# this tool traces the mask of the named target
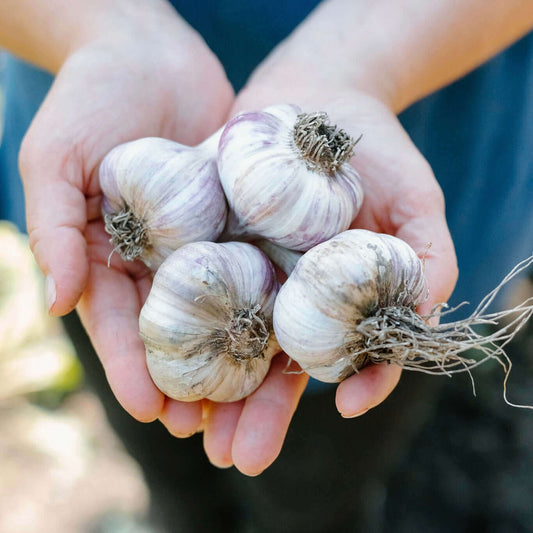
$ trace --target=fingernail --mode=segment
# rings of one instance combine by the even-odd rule
[[[370,407],[369,407],[357,412],[354,414],[349,415],[341,413],[341,416],[346,419],[349,419],[358,417],[363,415],[369,411],[370,409]]]
[[[248,472],[244,474],[248,476],[249,477],[256,477],[262,474],[263,472],[263,470],[261,470],[257,472]]]
[[[217,468],[223,470],[225,470],[233,467],[234,466],[233,463],[229,464],[216,464],[212,461],[211,460],[211,464]]]
[[[215,467],[221,469],[228,469],[233,467],[234,465],[233,461],[231,457],[219,457],[215,458],[211,457],[208,455],[207,457],[210,463]]]
[[[53,277],[49,274],[46,276],[45,283],[46,298],[48,309],[50,311],[56,300],[56,286]]]
[[[180,439],[184,439],[189,438],[196,434],[196,433],[197,432],[193,431],[188,433],[174,432],[172,434],[173,436]]]
[[[189,438],[197,434],[199,430],[192,430],[188,431],[178,430],[165,426],[167,430],[174,437],[180,439],[184,439]],[[161,421],[163,425],[165,424]]]

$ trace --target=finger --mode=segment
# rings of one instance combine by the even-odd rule
[[[55,83],[24,138],[19,155],[19,165],[25,193],[27,224],[31,248],[40,267],[47,279],[50,312],[55,315],[62,315],[71,311],[76,304],[86,283],[88,272],[87,252],[83,233],[87,222],[87,213],[85,196],[83,190],[83,160],[79,143],[79,125],[73,119],[73,109],[66,110],[64,103],[57,94],[57,83]]]
[[[363,414],[386,399],[398,383],[401,373],[401,368],[395,365],[381,364],[367,366],[358,373],[353,375],[339,384],[336,394],[336,406],[341,415],[346,418],[352,418]]]
[[[308,377],[305,373],[289,374],[284,372],[287,366],[287,355],[278,355],[274,359],[269,373],[260,388],[247,398],[236,429],[232,447],[232,457],[236,468],[246,475],[254,476],[259,474],[273,462],[279,454],[291,419],[307,382]],[[299,370],[298,366],[294,364],[288,370]]]
[[[101,218],[102,214],[101,209],[102,200],[102,196],[103,195],[99,194],[95,196],[88,196],[86,199],[86,207],[87,221],[90,222]]]
[[[206,409],[204,424],[204,448],[207,455],[212,464],[221,468],[226,468],[233,465],[232,452],[232,444],[233,440],[240,416],[244,406],[244,400],[230,403],[219,403],[209,402]]]
[[[424,275],[427,281],[429,291],[427,300],[418,307],[418,312],[423,315],[428,315],[434,306],[440,303],[445,303],[449,298],[455,286],[458,275],[457,261],[452,240],[443,214],[438,213],[430,215],[423,216],[412,219],[405,223],[397,232],[397,236],[407,242],[421,258],[423,262]]]
[[[191,436],[199,431],[202,424],[202,402],[184,402],[178,401],[168,398],[166,398],[162,411],[159,417],[160,420],[171,434],[178,438],[183,438]]]
[[[86,245],[83,233],[86,224],[85,198],[81,192],[67,183],[48,178],[44,172],[38,174],[32,170],[25,169],[25,192],[28,230],[30,247],[40,268],[47,278],[47,299],[50,313],[56,316],[64,315],[72,310],[78,301],[86,284],[89,269],[88,265]],[[37,183],[40,177],[43,180]]]
[[[165,396],[156,387],[150,377],[146,364],[144,344],[138,334],[138,318],[140,310],[139,290],[135,281],[127,273],[116,268],[108,268],[105,261],[91,263],[87,286],[78,306],[78,312],[102,363],[110,386],[121,405],[134,417],[142,421],[152,421],[160,416],[164,403]],[[102,248],[101,240],[106,237],[92,235],[102,229],[98,224],[92,224],[86,233],[90,254],[99,255],[93,248]]]
[[[97,263],[92,264],[88,280],[87,288],[79,302],[78,310],[83,323],[92,341],[104,368],[108,382],[117,399],[127,412],[139,420],[147,422],[159,418],[164,402],[164,396],[152,382],[146,365],[144,345],[138,334],[139,301],[134,281],[122,273]]]

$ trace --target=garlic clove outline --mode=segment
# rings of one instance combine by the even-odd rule
[[[225,232],[228,236],[252,238],[260,236],[286,248],[305,251],[347,229],[359,211],[363,200],[363,189],[359,175],[348,162],[356,142],[343,130],[330,124],[326,113],[303,113],[297,105],[284,104],[269,107],[262,111],[241,113],[230,120],[222,132],[218,153],[218,166],[222,185],[231,210]]]
[[[115,147],[102,161],[99,171],[100,186],[104,195],[102,210],[106,230],[111,236],[110,241],[124,260],[141,259],[151,270],[156,270],[166,257],[182,245],[192,241],[216,240],[225,226],[227,214],[227,204],[218,177],[216,152],[221,130],[197,146],[190,147],[165,139],[153,137],[139,139]]]
[[[148,369],[156,386],[169,397],[183,401],[194,401],[204,398],[221,402],[236,401],[249,395],[260,385],[269,369],[272,358],[280,349],[272,329],[272,317],[275,299],[279,286],[272,264],[260,250],[248,243],[236,242],[223,243],[195,242],[183,246],[168,257],[155,274],[152,288],[140,314],[139,324],[140,334],[145,344]]]
[[[393,307],[413,309],[427,298],[428,291],[421,260],[407,243],[393,236],[358,229],[346,231],[307,252],[302,256],[277,297],[274,312],[274,328],[280,347],[311,376],[321,381],[334,383],[341,381],[367,364],[367,357],[353,357],[354,353],[364,350],[364,338],[357,330],[357,326],[365,319],[374,315],[381,309]]]

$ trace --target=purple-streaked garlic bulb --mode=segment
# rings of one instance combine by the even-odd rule
[[[409,327],[416,306],[423,302],[427,296],[427,288],[423,272],[422,262],[410,246],[396,237],[363,230],[348,230],[305,253],[299,260],[277,297],[274,314],[274,328],[280,347],[311,376],[324,382],[339,382],[371,361],[380,362],[372,357],[380,352],[380,343],[388,343],[382,350],[384,355],[391,355],[394,350],[395,339],[388,337],[387,331],[383,331],[381,341],[379,324],[397,321],[399,330],[403,326],[408,336],[413,334]],[[413,327],[424,323],[421,318]],[[367,330],[375,332],[373,337]]]
[[[239,242],[219,243],[197,242],[185,245],[169,256],[155,274],[152,288],[140,314],[140,334],[145,344],[148,368],[156,386],[169,397],[184,401],[195,401],[203,398],[223,402],[236,401],[249,395],[260,385],[269,369],[272,357],[280,350],[272,330],[272,319],[274,303],[279,287],[273,266],[264,254],[251,244]]]
[[[307,252],[298,259],[295,255],[264,242],[259,243],[266,253],[290,275],[278,294],[274,311],[274,330],[281,348],[311,376],[324,382],[339,382],[371,363],[390,363],[406,369],[437,375],[449,375],[469,371],[490,359],[496,360],[505,371],[503,398],[508,405],[529,409],[533,406],[513,403],[508,400],[506,387],[512,364],[504,349],[533,315],[533,296],[512,308],[499,311],[489,309],[505,284],[533,265],[533,256],[519,262],[496,287],[486,295],[468,318],[436,323],[428,320],[454,312],[443,303],[436,304],[428,316],[420,316],[415,310],[428,296],[422,261],[408,244],[395,237],[359,229],[346,231]]]
[[[144,138],[117,146],[104,159],[99,170],[100,184],[104,197],[102,208],[106,231],[111,235],[110,242],[124,260],[142,259],[153,271],[157,269],[165,258],[185,243],[207,240],[215,241],[222,231],[226,221],[227,207],[223,191],[219,181],[216,160],[216,149],[220,132],[195,147],[189,147],[163,138]]]
[[[263,237],[289,249],[307,250],[347,229],[359,211],[363,198],[363,190],[358,174],[348,161],[356,143],[345,131],[330,123],[326,113],[303,113],[297,106],[285,104],[269,107],[262,111],[241,113],[229,121],[223,130],[219,145],[218,160],[220,178],[231,210],[225,232],[228,236]]]

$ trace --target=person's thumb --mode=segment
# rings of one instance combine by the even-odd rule
[[[30,245],[39,266],[46,277],[47,297],[50,314],[63,316],[75,307],[85,287],[89,269],[87,257],[85,239],[83,233],[87,223],[86,198],[81,189],[82,179],[82,168],[81,157],[75,146],[67,143],[58,142],[51,129],[52,126],[40,112],[32,124],[22,144],[19,159],[20,170],[24,185],[27,223]]]

